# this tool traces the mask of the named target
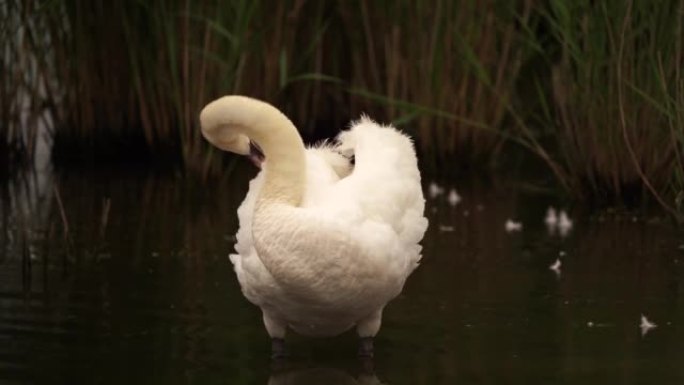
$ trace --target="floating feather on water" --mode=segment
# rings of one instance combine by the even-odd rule
[[[553,230],[556,226],[558,222],[558,218],[556,210],[554,207],[550,206],[547,210],[547,213],[545,219],[545,223],[549,229],[549,230]]]
[[[569,233],[573,226],[573,222],[572,221],[564,210],[561,210],[561,211],[558,218],[558,225],[559,232],[562,237],[565,237]]]
[[[656,328],[657,326],[658,325],[654,323],[649,320],[648,319],[644,314],[641,314],[640,321],[640,325],[641,335],[644,336],[652,329]]]
[[[511,219],[508,219],[505,224],[505,230],[508,232],[514,232],[522,230],[522,224],[521,222],[517,222]]]
[[[429,186],[428,191],[430,198],[435,198],[440,195],[444,192],[444,188],[440,186],[435,182],[431,182]]]
[[[451,189],[449,193],[447,198],[447,202],[452,206],[455,206],[460,202],[461,198],[455,189]]]

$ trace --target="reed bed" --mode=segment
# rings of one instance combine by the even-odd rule
[[[15,170],[30,163],[36,152],[36,145],[39,134],[50,134],[50,115],[45,113],[54,105],[53,83],[48,64],[52,58],[48,52],[43,55],[32,55],[50,41],[48,30],[49,26],[40,18],[33,17],[39,10],[30,2],[9,1],[0,4],[0,41],[2,41],[0,59],[0,177],[9,175]]]
[[[186,0],[167,1],[155,0],[147,2],[110,2],[100,1],[52,2],[41,8],[39,1],[10,1],[4,13],[24,29],[31,31],[26,25],[38,24],[43,28],[33,33],[33,39],[29,44],[18,38],[8,46],[24,57],[46,64],[45,73],[28,77],[47,84],[29,90],[45,87],[45,97],[34,102],[48,104],[54,120],[54,160],[133,159],[139,156],[174,161],[204,173],[220,164],[200,136],[196,118],[200,108],[213,98],[226,93],[250,94],[278,104],[288,112],[305,110],[319,100],[320,86],[299,81],[316,78],[316,74],[306,74],[303,69],[320,67],[320,60],[314,55],[324,29],[323,6],[317,2],[280,2],[275,5],[265,1],[193,2]],[[9,97],[2,97],[3,116],[12,113],[21,99],[12,87],[1,87]],[[2,133],[12,133],[24,123],[16,116],[9,116],[10,127]],[[292,50],[295,40],[300,40],[300,51]],[[17,63],[17,59],[9,57],[2,64]],[[14,144],[14,140],[3,140],[3,145]],[[24,14],[29,14],[32,21],[22,20]],[[307,21],[300,21],[304,13]],[[301,47],[301,39],[308,41]]]
[[[0,6],[4,36],[0,94],[0,151],[6,164],[33,157],[41,123],[48,138],[53,141],[54,161],[141,157],[176,164],[205,176],[222,169],[223,159],[200,138],[196,117],[203,104],[225,93],[243,93],[270,101],[290,115],[305,136],[315,139],[333,135],[347,120],[365,112],[410,131],[417,140],[425,164],[434,171],[478,169],[501,165],[506,143],[520,143],[547,164],[560,185],[577,197],[611,202],[652,197],[673,210],[684,203],[683,147],[682,0],[667,0],[655,6],[646,2],[549,0],[541,3],[530,0],[386,1],[333,1],[293,0],[274,2],[248,0],[192,2],[187,0],[39,2],[11,0]]]
[[[611,202],[618,200],[639,201],[643,195],[653,195],[663,206],[672,208],[677,198],[681,207],[684,116],[684,79],[681,74],[684,60],[682,20],[684,16],[684,1],[670,1],[656,5],[645,2],[617,1],[595,2],[586,0],[573,2],[553,1],[538,10],[549,33],[539,43],[551,48],[545,51],[549,72],[547,79],[537,78],[537,87],[542,113],[541,125],[547,135],[553,137],[555,158],[563,170],[558,175],[573,193]]]
[[[340,13],[350,34],[352,75],[349,80],[354,94],[360,97],[352,101],[352,110],[371,109],[378,115],[410,124],[420,142],[423,151],[433,166],[447,164],[478,168],[491,166],[498,156],[505,137],[502,133],[522,64],[533,51],[528,43],[527,32],[533,7],[533,1],[505,1],[487,0],[439,1],[434,2],[386,1],[372,2],[358,1],[340,2]]]

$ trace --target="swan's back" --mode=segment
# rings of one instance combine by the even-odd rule
[[[316,202],[323,201],[330,191],[330,187],[339,181],[341,177],[349,173],[347,169],[343,164],[345,158],[336,153],[330,147],[309,149],[306,154],[307,164],[307,184],[302,206],[307,207],[316,206]],[[254,247],[252,235],[252,224],[256,201],[264,181],[264,174],[262,170],[255,178],[250,181],[247,195],[238,209],[239,230],[236,236],[237,243],[235,247],[237,253],[241,255],[249,255]],[[268,167],[267,161],[262,167]]]
[[[421,250],[419,243],[427,227],[419,172],[413,144],[409,138],[393,128],[381,126],[367,119],[362,119],[338,136],[338,145],[306,150],[307,180],[304,198],[298,210],[299,223],[280,223],[272,231],[273,239],[288,239],[293,261],[297,258],[307,265],[289,266],[302,272],[300,277],[292,269],[287,279],[283,279],[283,271],[270,271],[255,250],[252,224],[257,199],[264,180],[263,172],[251,181],[248,194],[238,211],[240,228],[237,234],[236,254],[231,257],[245,296],[252,302],[274,313],[290,313],[284,316],[294,324],[301,322],[315,323],[316,313],[326,306],[336,314],[321,315],[322,319],[337,319],[338,324],[330,329],[341,331],[351,323],[384,305],[401,292],[405,280],[418,264]],[[349,160],[352,155],[355,159],[353,169]]]
[[[338,152],[349,153],[352,148],[356,163],[353,172],[347,177],[340,180],[322,205],[333,215],[345,219],[350,227],[357,233],[357,237],[372,243],[379,243],[396,250],[394,255],[400,255],[398,262],[407,262],[405,276],[414,269],[420,258],[420,242],[427,228],[427,219],[423,216],[425,202],[423,197],[417,161],[413,144],[409,138],[392,127],[381,126],[367,118],[362,118],[348,130],[340,134]]]

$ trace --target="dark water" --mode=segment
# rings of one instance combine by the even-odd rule
[[[269,360],[269,344],[258,310],[243,298],[227,257],[237,225],[235,211],[245,193],[249,170],[238,169],[232,179],[209,185],[175,176],[156,176],[115,173],[34,177],[4,185],[0,192],[0,383],[215,384],[675,384],[684,382],[684,236],[665,220],[647,215],[582,215],[574,209],[575,227],[567,238],[547,234],[542,218],[552,198],[513,187],[479,187],[476,182],[457,186],[463,199],[455,208],[448,205],[443,195],[427,203],[431,226],[424,242],[424,262],[409,280],[403,294],[386,309],[383,328],[377,339],[374,371],[355,360],[356,338],[350,333],[331,339],[315,340],[292,335],[288,342],[292,355],[290,361],[273,368]],[[509,218],[521,219],[525,226],[520,233],[506,233],[503,223]],[[659,326],[642,336],[639,325],[642,313]],[[563,270],[558,277],[549,267],[560,255]]]

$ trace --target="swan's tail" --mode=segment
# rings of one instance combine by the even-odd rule
[[[353,123],[350,129],[342,132],[337,138],[338,143],[336,150],[345,156],[354,158],[355,167],[354,174],[358,177],[384,179],[389,182],[399,182],[404,181],[409,182],[420,181],[420,173],[417,166],[417,159],[412,140],[407,136],[393,127],[379,125],[366,116],[362,116],[360,120]],[[377,181],[371,185],[377,196],[382,195],[377,189],[383,190],[387,193],[395,192],[397,187],[393,183],[387,184],[382,184]]]
[[[355,160],[354,170],[351,175],[342,181],[344,187],[340,193],[355,197],[354,202],[359,205],[360,212],[365,212],[368,218],[375,218],[376,222],[390,225],[397,236],[401,247],[406,251],[410,263],[415,267],[420,258],[420,242],[427,227],[427,219],[423,216],[425,202],[423,196],[415,149],[410,138],[392,127],[380,125],[363,116],[359,121],[355,122],[349,130],[341,133],[338,137],[338,151],[348,156],[352,153]]]

